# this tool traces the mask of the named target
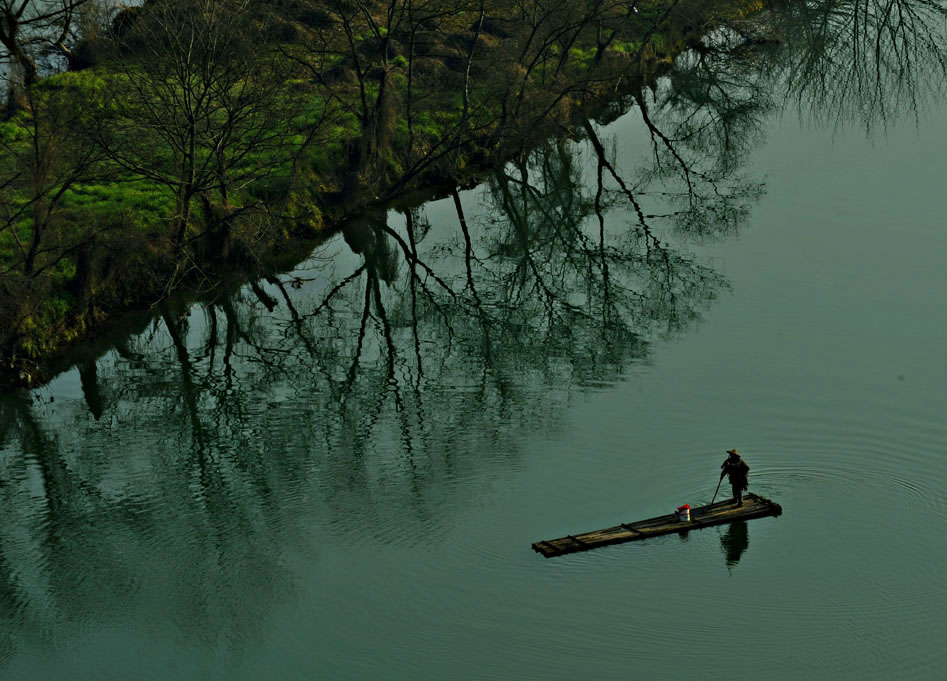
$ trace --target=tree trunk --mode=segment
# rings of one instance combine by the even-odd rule
[[[45,201],[38,200],[34,203],[33,210],[33,223],[31,231],[30,242],[24,263],[24,272],[27,276],[31,276],[35,268],[36,260],[43,237],[45,222]]]
[[[180,246],[183,242],[190,218],[191,204],[193,196],[193,191],[189,189],[179,190],[176,206],[176,216],[173,225],[173,238],[175,246]]]

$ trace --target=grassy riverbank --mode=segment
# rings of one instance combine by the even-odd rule
[[[48,379],[47,360],[127,310],[152,305],[176,287],[212,288],[222,272],[259,272],[326,234],[345,217],[417,187],[468,181],[541,139],[571,134],[575,125],[623,95],[634,94],[669,67],[673,58],[723,22],[739,22],[762,5],[745,1],[616,3],[587,0],[567,6],[535,0],[520,3],[433,1],[234,3],[163,0],[115,16],[102,31],[81,43],[85,68],[20,85],[0,134],[0,385],[33,385]]]

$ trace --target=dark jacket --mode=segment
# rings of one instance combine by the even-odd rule
[[[726,473],[729,477],[729,481],[732,486],[743,489],[747,489],[748,481],[749,466],[738,456],[732,456],[727,458],[721,466],[722,472],[721,476]]]

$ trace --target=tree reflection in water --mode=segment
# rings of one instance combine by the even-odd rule
[[[289,275],[274,274],[190,308],[177,297],[163,302],[149,327],[79,373],[84,404],[74,399],[33,405],[21,399],[4,400],[0,420],[13,455],[4,458],[2,504],[28,542],[8,528],[0,531],[0,598],[22,620],[4,631],[6,656],[77,618],[106,618],[108,613],[153,611],[210,651],[226,645],[228,655],[259,633],[267,603],[286,599],[295,589],[286,547],[314,545],[308,534],[382,543],[437,542],[480,486],[451,481],[501,477],[515,465],[518,442],[524,433],[554,430],[571,394],[619,379],[635,363],[647,361],[652,340],[683,333],[727,284],[689,251],[674,231],[674,201],[664,201],[666,216],[651,212],[670,182],[624,176],[591,124],[586,142],[549,144],[496,173],[479,194],[483,205],[471,210],[454,192],[434,225],[425,206],[364,215]],[[729,199],[721,183],[717,200],[745,200],[739,192]],[[22,566],[29,565],[34,584],[24,584]],[[447,485],[452,504],[437,502]]]
[[[603,113],[603,121],[628,107],[651,147],[645,164],[631,169],[618,162],[612,141],[591,121],[575,131],[581,141],[551,143],[498,170],[478,195],[483,205],[473,210],[455,193],[437,208],[404,207],[355,220],[291,274],[273,274],[189,308],[177,297],[164,302],[146,331],[120,342],[101,360],[80,363],[81,401],[0,398],[0,602],[7,619],[0,627],[0,663],[80,632],[83,622],[139,617],[168,623],[181,644],[235,656],[265,627],[269,611],[296,591],[299,566],[318,560],[318,546],[328,541],[398,543],[439,541],[481,486],[515,468],[517,443],[528,432],[554,431],[572,394],[621,379],[638,363],[647,362],[653,341],[686,332],[727,284],[687,243],[735,234],[762,188],[742,174],[747,153],[761,138],[767,114],[786,99],[835,121],[856,112],[865,125],[919,105],[920,89],[946,73],[943,34],[925,30],[944,10],[929,1],[905,0],[891,4],[831,2],[777,5],[765,19],[782,44],[760,39],[763,24],[733,27],[694,49],[665,82]],[[721,538],[728,565],[740,559],[749,539],[735,524]]]
[[[785,43],[785,49],[776,50],[766,67],[785,79],[785,101],[794,105],[815,123],[836,128],[850,120],[860,124],[870,133],[878,126],[884,127],[905,116],[918,117],[926,105],[942,96],[947,85],[947,33],[943,30],[947,16],[947,6],[937,0],[854,0],[830,2],[800,3],[784,0],[774,14],[773,28]]]

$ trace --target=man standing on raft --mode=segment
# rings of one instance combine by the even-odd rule
[[[726,451],[730,456],[725,460],[721,466],[721,480],[725,474],[729,475],[729,481],[732,489],[734,502],[738,506],[743,506],[742,493],[748,486],[748,479],[749,467],[741,457],[736,449]]]

